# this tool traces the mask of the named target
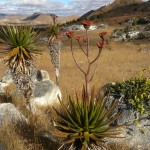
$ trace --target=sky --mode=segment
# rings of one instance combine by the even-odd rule
[[[32,14],[36,12],[47,13],[53,13],[59,16],[77,15],[81,15],[80,16],[91,10],[94,10],[99,8],[102,6],[107,5],[113,2],[115,0],[0,0],[0,13],[15,14],[28,14],[28,15]]]

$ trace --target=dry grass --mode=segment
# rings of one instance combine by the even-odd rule
[[[101,87],[107,83],[109,82],[122,81],[123,79],[127,79],[134,75],[137,72],[145,68],[150,66],[150,53],[148,52],[142,53],[138,52],[138,48],[150,47],[150,43],[148,42],[115,42],[111,41],[113,42],[109,42],[109,44],[102,52],[99,63],[97,71],[94,79],[92,83],[94,85],[97,87]],[[64,38],[63,43],[64,44],[61,53],[61,58],[60,79],[60,87],[64,95],[66,92],[71,93],[76,89],[79,91],[81,91],[83,83],[84,83],[84,78],[82,74],[78,69],[75,64],[72,58],[70,50],[69,42],[67,38]],[[50,58],[48,50],[48,48],[45,48],[45,51],[43,55],[39,57],[37,61],[38,67],[42,69],[44,69],[48,71],[52,80],[55,81],[55,78],[52,64],[50,62]],[[91,55],[94,56],[96,55],[98,50],[97,45],[97,41],[99,40],[98,33],[101,32],[97,30],[95,31],[90,31],[89,33],[91,36],[92,41],[90,42],[91,50]],[[84,57],[78,46],[76,41],[74,41],[74,49],[76,58],[79,60],[80,65],[84,67],[86,64],[85,60],[84,62]],[[111,27],[109,30],[112,31]],[[80,35],[83,33],[79,33]]]
[[[129,78],[134,74],[142,69],[150,66],[150,53],[147,52],[143,53],[138,52],[138,48],[150,47],[150,42],[115,42],[111,41],[102,52],[95,77],[91,84],[99,88],[109,82],[121,81]],[[13,97],[7,94],[3,97],[0,97],[0,103],[5,102],[12,102],[29,120],[29,124],[22,129],[22,132],[15,127],[6,125],[5,126],[1,126],[0,131],[0,143],[5,144],[8,150],[32,150],[53,149],[50,141],[43,141],[39,138],[41,133],[49,133],[52,129],[50,122],[50,118],[52,117],[51,108],[44,109],[40,115],[29,115],[29,114],[25,107],[25,101],[20,97],[13,92]],[[82,87],[84,82],[84,78],[83,76],[76,66],[72,58],[70,50],[69,43],[68,39],[64,37],[63,40],[63,47],[61,53],[60,83],[60,86],[64,99],[68,93],[73,94],[75,90],[81,92]],[[47,44],[41,47],[44,51],[42,55],[38,56],[36,62],[39,69],[47,70],[49,72],[51,80],[55,81],[55,77],[53,67],[50,61],[49,50],[48,50]],[[98,34],[100,31],[96,30],[89,33],[92,39],[90,45],[92,58],[96,55],[98,50],[96,44],[99,39]],[[82,53],[78,47],[77,42],[74,42],[74,47],[75,55],[79,61],[79,63],[84,69],[86,62]],[[115,146],[110,146],[110,149],[114,150],[121,149],[127,150],[126,146],[120,146],[119,144],[115,144]],[[4,73],[5,67],[2,62],[0,62],[1,68],[0,77],[2,77]],[[8,88],[8,94],[14,89],[13,85],[9,90]],[[150,78],[150,73],[145,74]],[[112,28],[109,28],[108,31],[112,31]],[[83,33],[78,33],[81,35]]]

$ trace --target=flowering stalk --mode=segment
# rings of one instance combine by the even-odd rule
[[[80,66],[74,55],[73,48],[73,43],[72,45],[73,37],[75,33],[74,31],[67,31],[66,34],[70,40],[71,48],[72,57],[73,57],[75,63],[79,69],[84,75],[85,81],[85,92],[84,94],[87,100],[90,101],[91,94],[90,91],[91,91],[90,88],[90,83],[92,80],[94,76],[98,65],[98,60],[99,62],[100,55],[104,46],[106,43],[104,39],[104,36],[108,33],[106,32],[99,33],[99,35],[101,39],[102,40],[97,43],[98,49],[99,47],[98,53],[94,59],[92,60],[90,60],[89,52],[90,52],[89,44],[89,40],[88,31],[90,27],[90,26],[93,22],[91,21],[85,20],[84,19],[82,23],[86,31],[86,34],[84,38],[83,37],[83,41],[86,45],[86,49],[83,48],[81,44],[81,41],[82,37],[76,37],[76,39],[78,42],[80,48],[85,55],[87,59],[87,69],[85,70]],[[96,65],[94,70],[91,74],[91,68],[94,63],[96,63]]]
[[[51,59],[51,61],[54,66],[56,80],[56,84],[59,85],[59,77],[60,61],[60,55],[61,45],[62,45],[59,37],[60,35],[60,33],[58,25],[56,25],[56,20],[57,16],[56,15],[52,15],[53,23],[54,24],[50,26],[50,28],[49,32],[50,36],[48,41],[50,53]]]

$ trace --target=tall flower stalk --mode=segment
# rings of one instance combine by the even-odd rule
[[[96,72],[97,67],[100,56],[101,53],[103,48],[106,43],[104,39],[104,35],[108,34],[106,33],[108,32],[103,32],[99,34],[99,35],[101,39],[102,40],[97,43],[98,48],[98,52],[96,56],[93,60],[90,60],[90,51],[89,44],[90,40],[89,38],[88,31],[90,27],[90,26],[93,22],[91,21],[83,20],[82,23],[86,31],[85,34],[84,38],[80,37],[76,37],[76,41],[77,40],[80,47],[87,60],[87,69],[85,70],[82,68],[76,59],[74,55],[73,47],[72,43],[73,39],[74,31],[67,31],[66,34],[70,40],[71,50],[72,56],[74,60],[75,63],[79,69],[84,75],[85,83],[85,93],[87,100],[90,100],[90,83],[92,80]],[[81,43],[81,39],[83,39],[84,43],[86,44],[86,48],[84,49]],[[94,64],[95,63],[96,63],[94,71],[91,74],[91,69]]]
[[[30,110],[31,110],[30,103],[30,99],[32,98],[34,89],[34,80],[36,69],[36,68],[33,61],[34,54],[40,54],[40,51],[34,48],[33,45],[36,42],[37,38],[38,37],[36,31],[35,33],[32,27],[18,26],[20,27],[14,26],[8,26],[4,28],[2,28],[1,33],[1,39],[2,43],[6,46],[5,50],[0,51],[7,54],[7,57],[5,61],[8,68],[11,73],[13,80],[17,87],[18,91],[25,97],[27,105],[29,105]]]
[[[58,111],[55,107],[54,109],[57,115],[57,119],[54,120],[55,126],[58,130],[58,132],[53,132],[54,135],[59,136],[64,138],[64,144],[69,146],[68,149],[71,150],[96,150],[100,148],[103,149],[108,147],[105,144],[107,138],[116,138],[121,133],[120,126],[111,125],[113,122],[121,116],[121,112],[114,114],[114,111],[118,101],[114,101],[107,110],[106,105],[107,99],[102,99],[98,93],[95,97],[94,90],[90,88],[90,82],[92,81],[98,65],[98,61],[103,48],[106,43],[104,37],[108,32],[103,32],[99,34],[100,40],[97,44],[98,48],[98,52],[96,56],[91,61],[90,56],[90,51],[89,44],[90,40],[88,34],[88,30],[93,22],[85,20],[82,23],[86,31],[83,37],[79,36],[75,38],[78,42],[79,46],[81,49],[87,60],[87,69],[82,68],[79,63],[75,57],[73,47],[73,39],[75,32],[73,31],[67,31],[66,34],[70,41],[72,57],[73,57],[75,63],[79,69],[84,75],[85,85],[83,86],[82,97],[78,97],[77,93],[75,99],[70,96],[68,97],[69,103],[66,107],[64,103],[61,99],[60,102],[62,111]],[[85,44],[87,48],[82,47],[81,39]],[[94,71],[92,73],[92,68],[95,63]]]
[[[51,59],[52,64],[54,65],[55,73],[56,80],[56,84],[59,85],[59,74],[60,62],[60,58],[61,42],[59,38],[60,34],[60,33],[58,25],[56,25],[56,15],[53,15],[52,17],[53,21],[53,25],[50,26],[49,31],[49,39],[48,41],[50,53]]]

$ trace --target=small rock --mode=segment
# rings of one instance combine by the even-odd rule
[[[39,81],[49,80],[49,73],[47,71],[43,70],[38,70],[37,69],[36,80]]]
[[[6,150],[6,149],[5,145],[1,144],[0,145],[0,150]]]
[[[12,83],[13,83],[12,75],[11,74],[9,70],[7,70],[4,74],[4,75],[1,82],[3,83],[7,83],[8,85]]]
[[[9,124],[9,123],[12,124],[12,123],[19,124],[17,123],[23,124],[27,123],[27,119],[21,114],[13,104],[9,103],[1,103],[0,106],[0,124],[5,123],[5,122]]]

